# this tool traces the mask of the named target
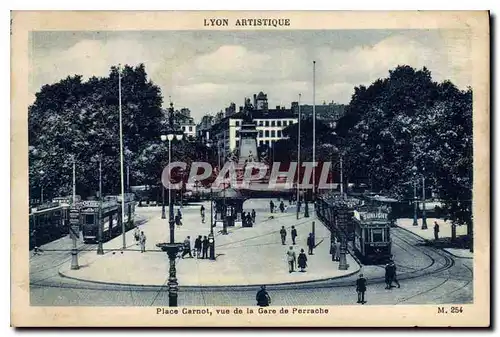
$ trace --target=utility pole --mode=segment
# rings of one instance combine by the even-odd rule
[[[298,107],[298,145],[297,166],[297,190],[296,211],[296,218],[299,219],[299,213],[300,191],[300,167],[301,169],[300,151],[301,141],[300,143],[301,137],[301,106],[300,108],[301,100],[301,94],[299,94]]]
[[[123,250],[127,249],[126,248],[126,242],[125,219],[125,198],[124,191],[125,193],[124,182],[124,169],[123,146],[123,133],[122,110],[122,106],[121,83],[121,67],[119,64],[118,69],[118,74],[119,108],[119,116],[120,150],[120,168],[121,190],[122,197],[121,204],[122,215],[121,219],[122,227]]]
[[[102,255],[104,254],[103,247],[103,228],[102,209],[102,203],[103,199],[102,194],[102,166],[101,161],[102,163],[101,157],[99,157],[99,204],[98,235],[98,244],[97,253],[98,255]]]

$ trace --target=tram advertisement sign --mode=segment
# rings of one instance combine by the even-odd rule
[[[80,210],[75,208],[71,208],[73,209],[70,209],[69,214],[70,225],[79,225],[80,223]]]

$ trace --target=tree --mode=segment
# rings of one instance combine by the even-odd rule
[[[28,113],[30,156],[30,191],[34,193],[40,188],[39,183],[43,184],[48,197],[70,194],[72,189],[72,158],[75,158],[77,175],[77,192],[84,197],[94,194],[98,187],[98,177],[96,173],[100,157],[103,169],[103,188],[105,194],[120,194],[119,120],[118,107],[118,68],[112,67],[108,77],[92,77],[85,83],[79,74],[42,87]],[[125,165],[133,165],[137,160],[137,156],[154,141],[159,137],[162,115],[161,110],[162,98],[159,88],[147,79],[144,64],[136,67],[125,66],[122,71],[122,105]],[[131,174],[135,172],[132,166]],[[40,174],[41,169],[45,174]]]
[[[378,80],[368,87],[361,86],[356,88],[345,115],[337,125],[336,132],[344,141],[345,147],[356,175],[369,180],[374,190],[384,192],[399,198],[412,198],[411,185],[424,177],[430,190],[438,194],[445,204],[450,219],[459,224],[472,224],[471,208],[472,190],[472,90],[460,91],[450,82],[437,83],[432,81],[431,74],[425,67],[420,70],[416,70],[408,66],[399,66],[389,72],[388,78]]]

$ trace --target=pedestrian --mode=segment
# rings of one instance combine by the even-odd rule
[[[200,212],[202,223],[205,223],[205,209],[204,205],[201,205]]]
[[[286,254],[289,267],[289,273],[291,273],[294,271],[294,267],[296,262],[296,254],[294,250],[293,251],[293,246],[290,246],[289,249]]]
[[[208,258],[208,254],[209,242],[207,236],[204,236],[203,240],[202,241],[202,259]]]
[[[247,222],[246,213],[244,212],[243,211],[241,215],[242,225],[243,227],[247,227]]]
[[[180,208],[177,210],[177,215],[178,215],[181,220],[182,218],[182,214]]]
[[[180,218],[179,214],[176,214],[175,217],[175,219],[174,219],[177,226],[178,227],[182,226],[181,216]]]
[[[356,291],[358,295],[358,299],[357,303],[365,304],[366,303],[365,299],[366,285],[367,281],[366,280],[363,276],[363,274],[360,274],[359,277],[356,282]]]
[[[134,234],[134,238],[137,246],[138,244],[139,246],[140,232],[140,231],[138,227],[135,227]]]
[[[279,208],[280,208],[281,213],[283,213],[285,209],[285,207],[283,201],[281,201],[280,204]]]
[[[340,261],[341,242],[339,241],[341,240],[339,240],[335,242],[335,261]]]
[[[195,242],[196,256],[199,259],[201,257],[202,245],[202,236],[200,235],[196,238]]]
[[[191,250],[191,245],[190,236],[187,236],[183,243],[183,249],[182,258],[189,254],[189,257],[192,258],[193,258]]]
[[[255,223],[256,215],[256,213],[254,209],[253,208],[251,214],[252,222]]]
[[[139,242],[140,240],[141,253],[145,252],[146,238],[146,237],[143,231],[141,231],[140,238]]]
[[[332,242],[331,240],[330,249],[330,253],[329,251],[330,255],[331,253],[332,261],[336,261],[335,258],[335,245],[336,241],[334,237]]]
[[[391,269],[390,262],[386,264],[385,269],[385,281],[386,285],[385,289],[391,289],[392,287],[392,280]]]
[[[270,212],[273,213],[274,211],[274,204],[272,200],[270,200]]]
[[[293,244],[294,246],[296,243],[297,231],[293,225],[291,231],[291,236]]]
[[[297,201],[297,212],[300,213],[301,205],[301,201],[299,201],[301,200]]]
[[[393,281],[397,286],[399,288],[400,288],[400,284],[398,280],[397,279],[396,266],[393,260],[391,258],[390,265],[391,283],[391,285]]]
[[[309,235],[307,239],[308,253],[308,255],[315,255],[313,254],[314,244],[314,238],[312,233],[309,233]]]
[[[261,307],[265,307],[270,305],[271,301],[271,299],[267,291],[266,290],[266,286],[264,285],[262,285],[260,290],[257,293],[256,297],[257,305]]]
[[[438,240],[439,238],[439,226],[436,220],[434,223],[434,234],[435,240]]]
[[[286,231],[283,225],[280,231],[280,233],[282,245],[285,245],[286,243]]]
[[[300,253],[297,260],[298,266],[299,269],[300,267],[300,272],[304,272],[306,270],[304,270],[307,266],[307,257],[305,253],[304,254],[304,249],[301,249]]]
[[[248,226],[252,226],[253,225],[253,221],[250,213],[249,211],[246,215],[246,218]]]

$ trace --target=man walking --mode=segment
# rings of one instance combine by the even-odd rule
[[[255,223],[256,215],[256,213],[254,209],[252,209],[251,214],[252,222]]]
[[[141,253],[145,252],[146,237],[143,231],[141,231],[140,238],[139,240],[141,249]]]
[[[294,226],[292,226],[291,235],[292,241],[294,246],[296,243],[297,231]]]
[[[272,200],[270,200],[270,213],[273,213],[274,211],[274,206],[275,206]]]
[[[196,238],[195,242],[196,256],[199,259],[201,257],[202,245],[202,236],[200,235]]]
[[[285,245],[286,243],[286,231],[283,225],[280,231],[280,233],[282,245]]]
[[[309,233],[309,235],[307,239],[308,253],[308,255],[313,255],[314,243],[314,238],[312,233]]]
[[[204,259],[208,258],[208,254],[209,242],[207,236],[204,236],[204,237],[202,241],[202,259]]]
[[[257,305],[261,307],[264,307],[269,306],[270,302],[271,304],[271,299],[267,291],[266,290],[266,286],[264,285],[262,285],[260,290],[257,293],[256,297]]]
[[[289,273],[292,273],[294,270],[294,268],[296,260],[296,254],[294,250],[293,251],[293,246],[290,246],[289,249],[286,254],[289,267]]]
[[[391,285],[393,281],[397,286],[399,288],[400,288],[400,284],[398,280],[397,281],[396,266],[392,258],[389,264],[390,268],[390,273]]]
[[[365,304],[366,303],[365,299],[366,285],[366,280],[363,276],[363,274],[360,274],[359,277],[356,282],[356,291],[358,295],[358,299],[357,303]]]
[[[437,222],[438,221],[435,221],[434,228],[434,236],[435,240],[438,240],[439,238],[439,226]]]
[[[135,227],[134,234],[134,238],[137,246],[138,244],[139,246],[140,235],[140,231],[138,227]]]
[[[200,212],[202,223],[205,223],[205,207],[202,205],[200,209]]]
[[[186,256],[188,253],[190,258],[193,258],[191,250],[191,245],[190,236],[187,236],[183,243],[183,250],[182,256],[183,260],[185,255]]]
[[[391,289],[392,287],[392,281],[391,268],[390,263],[387,263],[385,267],[385,281],[386,285],[385,289]]]
[[[281,213],[283,213],[285,209],[284,203],[282,200],[280,203],[279,209],[280,208]]]

